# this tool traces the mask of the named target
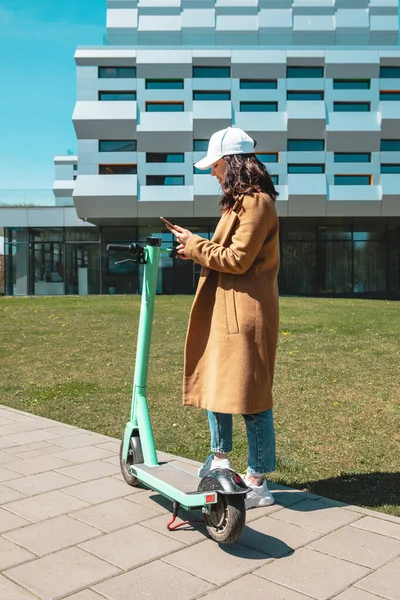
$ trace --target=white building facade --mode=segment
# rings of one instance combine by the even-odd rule
[[[75,56],[77,68],[77,102],[72,116],[77,138],[77,163],[70,157],[56,157],[55,204],[67,206],[73,202],[80,225],[69,230],[64,223],[57,232],[63,285],[62,293],[136,293],[140,291],[140,268],[116,266],[117,257],[106,255],[106,242],[143,239],[149,234],[160,234],[169,246],[173,241],[158,219],[162,215],[206,237],[211,237],[218,218],[219,183],[206,172],[196,172],[192,164],[204,156],[211,133],[231,125],[243,128],[257,141],[257,155],[270,171],[279,193],[277,208],[280,219],[281,251],[280,291],[285,294],[400,297],[400,56],[397,0],[107,0],[107,34],[103,47],[78,47]],[[197,282],[198,266],[164,258],[158,290],[162,293],[193,293]],[[31,265],[27,293],[35,293],[35,267]],[[35,241],[27,226],[25,234],[31,244],[52,242]],[[17,293],[9,282],[8,293]]]

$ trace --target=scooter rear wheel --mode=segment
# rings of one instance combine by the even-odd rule
[[[205,521],[206,527],[211,537],[217,542],[226,544],[235,542],[240,536],[245,524],[245,505],[244,494],[227,495],[218,493],[218,499],[217,503],[210,506],[211,510],[209,514],[205,514]]]
[[[123,444],[124,438],[122,438],[120,446],[120,466],[122,475],[127,484],[134,487],[139,485],[139,481],[137,477],[133,475],[130,469],[131,465],[136,464],[140,464],[144,462],[143,457],[140,439],[139,436],[131,436],[128,456],[128,460],[126,463],[123,459]]]

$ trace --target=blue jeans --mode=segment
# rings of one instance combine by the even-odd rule
[[[242,415],[245,420],[248,444],[248,465],[247,472],[251,475],[259,475],[274,471],[276,467],[275,435],[274,430],[273,411],[270,409],[259,413]],[[214,453],[228,453],[232,451],[232,414],[215,413],[207,410],[207,415],[210,427],[211,441],[211,451]]]

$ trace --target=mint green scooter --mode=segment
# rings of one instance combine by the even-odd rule
[[[168,462],[158,462],[146,396],[149,355],[160,252],[168,252],[171,257],[176,249],[161,249],[162,239],[148,237],[145,244],[133,243],[129,245],[111,244],[107,246],[107,251],[127,252],[131,257],[119,262],[130,261],[144,265],[143,284],[140,315],[130,421],[126,424],[120,447],[120,464],[123,477],[129,485],[134,486],[141,484],[159,493],[173,502],[172,520],[168,524],[168,529],[174,529],[183,524],[173,525],[180,506],[185,509],[201,509],[204,515],[205,524],[211,537],[219,543],[231,543],[237,540],[241,533],[245,524],[245,496],[248,489],[241,476],[229,469],[213,469],[206,477],[201,478]]]

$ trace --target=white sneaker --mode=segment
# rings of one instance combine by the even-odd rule
[[[246,509],[249,509],[259,507],[269,506],[274,504],[274,499],[271,493],[268,489],[265,478],[261,486],[257,486],[250,482],[246,475],[242,477],[246,484],[251,489],[246,495],[245,501],[245,505]]]
[[[216,469],[227,469],[234,470],[230,461],[228,458],[222,459],[216,459],[212,453],[208,457],[201,468],[198,471],[198,475],[201,479],[208,474],[211,470]]]

